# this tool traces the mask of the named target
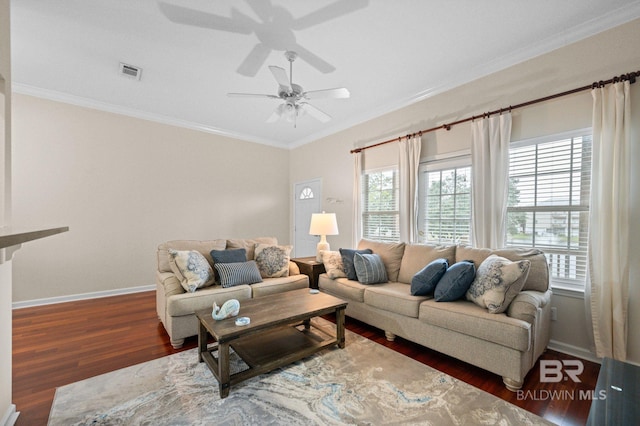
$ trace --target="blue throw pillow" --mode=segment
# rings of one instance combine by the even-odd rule
[[[443,258],[439,259],[436,259],[428,264],[413,276],[411,283],[411,294],[415,296],[422,296],[432,294],[441,278],[443,277],[448,268],[448,261]]]
[[[373,284],[387,282],[388,280],[384,263],[378,254],[368,254],[354,253],[354,265],[358,281],[363,284]]]
[[[346,249],[340,248],[339,250],[342,257],[343,264],[345,273],[348,279],[353,280],[358,280],[354,265],[354,257],[355,253],[366,254],[371,254],[373,253],[371,249],[358,250],[352,249]]]
[[[246,249],[242,248],[237,249],[221,250],[212,250],[210,253],[214,263],[233,263],[244,262],[248,260],[246,256]]]
[[[219,273],[222,287],[226,288],[244,284],[250,284],[262,282],[262,278],[259,271],[257,264],[254,260],[235,263],[219,263],[213,264],[218,273]]]
[[[435,300],[439,302],[445,302],[458,300],[464,296],[470,287],[475,277],[475,266],[472,261],[466,260],[454,264],[449,267],[438,283],[435,289],[434,296]]]

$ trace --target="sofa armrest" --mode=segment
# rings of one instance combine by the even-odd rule
[[[525,290],[527,291],[522,291],[516,296],[507,309],[507,315],[510,317],[522,320],[534,325],[536,324],[536,318],[538,315],[538,311],[550,303],[550,300],[552,292],[550,290],[543,292],[532,290]]]
[[[289,261],[289,276],[298,275],[300,274],[300,270],[298,265],[294,262],[293,261]]]
[[[180,282],[174,273],[170,272],[164,272],[156,271],[156,281],[159,288],[163,289],[165,298],[177,294],[181,294],[185,292],[184,288],[181,286]]]

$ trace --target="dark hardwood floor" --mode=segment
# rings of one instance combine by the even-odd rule
[[[182,349],[174,350],[169,343],[169,339],[155,312],[155,291],[13,310],[13,401],[21,412],[16,425],[29,426],[46,425],[56,388],[74,382],[125,367],[196,347],[197,338],[189,338]],[[589,400],[579,398],[581,391],[594,390],[600,365],[584,360],[585,371],[580,375],[581,384],[568,380],[557,383],[540,383],[539,362],[527,377],[521,395],[506,390],[500,377],[398,337],[395,342],[387,342],[382,331],[347,317],[346,326],[350,330],[490,393],[560,425],[582,425],[586,423],[590,404]],[[553,351],[547,351],[542,358],[552,360],[572,359],[572,357]]]

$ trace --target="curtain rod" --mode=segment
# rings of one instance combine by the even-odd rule
[[[350,153],[357,153],[372,148],[394,142],[400,142],[403,137],[409,138],[442,129],[449,131],[452,126],[467,122],[472,121],[478,118],[487,118],[492,115],[501,113],[543,102],[572,94],[599,87],[603,87],[608,84],[629,80],[631,84],[635,83],[636,77],[640,77],[640,71],[636,71],[614,77],[605,81],[600,80],[591,84],[570,90],[536,99],[496,110],[487,112],[477,116],[473,116],[449,123],[416,132],[363,147],[350,150]]]

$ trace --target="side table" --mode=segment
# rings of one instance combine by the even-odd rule
[[[315,256],[309,257],[291,258],[291,262],[292,261],[297,264],[299,268],[301,273],[307,275],[309,278],[309,287],[314,289],[318,289],[318,278],[320,274],[325,272],[324,266],[322,262],[317,262]]]
[[[640,416],[640,367],[627,363],[608,358],[604,358],[601,365],[596,387],[592,394],[593,398],[587,422],[588,426],[609,425],[636,425]]]

